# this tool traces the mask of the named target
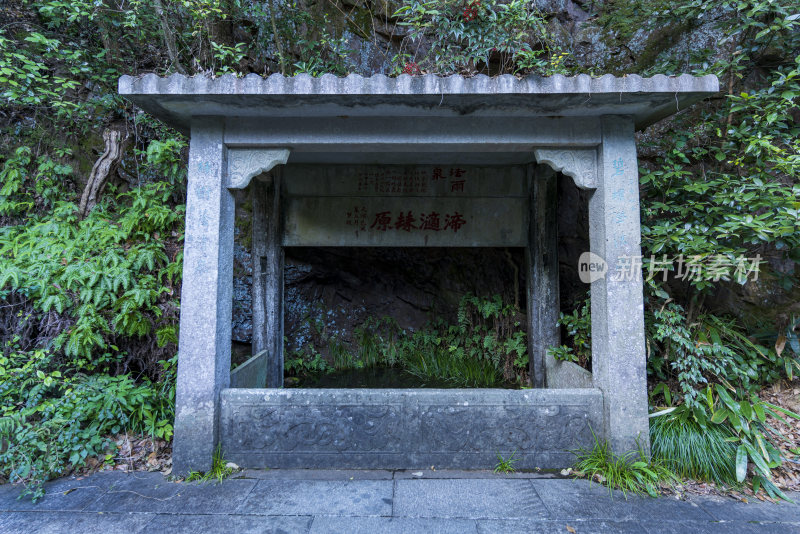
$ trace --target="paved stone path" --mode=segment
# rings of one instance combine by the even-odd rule
[[[19,488],[0,485],[0,533],[188,533],[223,532],[227,534],[250,533],[368,533],[600,533],[800,533],[800,504],[738,503],[730,499],[693,497],[688,501],[616,496],[584,480],[567,480],[523,474],[497,475],[489,472],[325,471],[278,470],[270,471],[246,471],[222,483],[170,483],[159,473],[99,473],[80,480],[62,479],[49,483],[46,497],[36,504],[18,498]],[[793,498],[800,503],[800,494]]]

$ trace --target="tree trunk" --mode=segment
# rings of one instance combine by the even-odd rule
[[[80,201],[79,211],[81,218],[85,217],[96,205],[109,177],[112,175],[120,161],[124,152],[124,147],[128,139],[128,135],[124,135],[118,130],[109,128],[104,131],[103,136],[105,147],[103,154],[99,157],[93,167]]]

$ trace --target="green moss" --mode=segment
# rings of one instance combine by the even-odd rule
[[[359,8],[353,10],[347,20],[347,26],[356,34],[362,36],[371,36],[373,27],[373,15],[371,10],[366,8]]]
[[[637,31],[646,26],[653,16],[654,12],[669,9],[671,2],[664,0],[607,0],[601,8],[601,12],[596,21],[599,26],[614,31],[619,42],[627,42]]]
[[[235,226],[238,231],[237,236],[237,240],[241,246],[249,250],[252,246],[252,201],[248,195],[246,200],[237,206],[235,221]]]
[[[653,66],[661,53],[675,45],[683,35],[685,35],[692,27],[691,21],[685,21],[678,24],[668,25],[662,28],[654,30],[647,39],[645,47],[643,51],[636,60],[636,71],[640,72]]]

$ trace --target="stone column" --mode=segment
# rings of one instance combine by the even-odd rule
[[[266,387],[278,388],[283,386],[284,367],[283,350],[283,315],[284,255],[281,239],[281,179],[281,169],[275,169],[267,179],[257,179],[253,181],[253,251],[253,354],[267,349],[267,374]]]
[[[590,249],[608,263],[607,275],[591,283],[592,353],[594,384],[604,393],[604,420],[606,436],[613,450],[619,453],[636,449],[638,442],[649,454],[649,434],[643,301],[641,265],[638,169],[633,122],[625,117],[608,116],[602,118],[602,140],[598,161],[598,185],[589,202]]]
[[[557,218],[557,177],[555,171],[547,165],[537,165],[533,172],[531,187],[530,222],[529,244],[526,250],[527,305],[528,327],[528,349],[530,361],[530,376],[534,388],[546,387],[546,369],[545,360],[548,347],[560,345],[560,331],[557,323],[559,315],[559,296]]]
[[[229,385],[230,367],[233,274],[234,199],[226,186],[226,158],[221,120],[199,119],[192,123],[188,175],[178,368],[173,453],[173,473],[184,475],[190,470],[207,471],[211,468],[213,451],[218,440],[218,393]]]

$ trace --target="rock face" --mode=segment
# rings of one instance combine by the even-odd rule
[[[523,293],[525,281],[522,276],[524,258],[522,249],[408,248],[376,248],[286,247],[284,326],[288,353],[310,342],[323,354],[328,351],[323,339],[335,337],[346,343],[352,340],[353,330],[369,318],[392,317],[401,328],[419,329],[434,316],[454,321],[460,299],[467,294],[486,296],[501,294],[506,302],[518,301],[524,307]],[[240,268],[234,282],[235,297],[233,339],[248,344],[252,336],[249,253],[239,245],[236,259]]]

